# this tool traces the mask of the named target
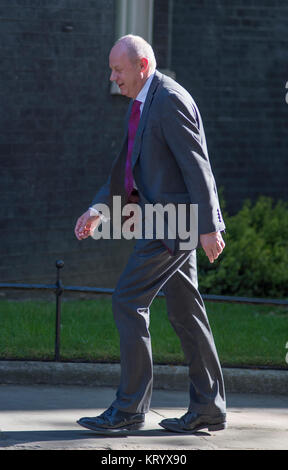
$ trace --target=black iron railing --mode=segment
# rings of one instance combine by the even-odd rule
[[[88,293],[112,295],[114,290],[110,288],[100,288],[84,286],[64,286],[61,280],[60,271],[64,266],[64,262],[61,260],[56,260],[56,267],[57,271],[55,284],[37,284],[15,283],[0,283],[0,289],[25,290],[31,290],[54,291],[56,299],[55,337],[54,360],[59,362],[60,358],[60,341],[61,319],[61,302],[63,291],[71,292]],[[288,306],[288,300],[278,299],[255,298],[217,295],[201,295],[205,301],[235,303],[250,304],[267,305]],[[157,296],[163,296],[163,292],[159,292]]]

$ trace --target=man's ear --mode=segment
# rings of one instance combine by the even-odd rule
[[[146,58],[141,58],[140,61],[141,72],[145,72],[148,70],[149,62],[148,64],[148,59]]]

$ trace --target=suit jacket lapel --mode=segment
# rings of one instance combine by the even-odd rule
[[[142,136],[146,123],[149,112],[149,109],[153,99],[154,94],[161,80],[162,74],[156,71],[155,75],[152,81],[148,91],[142,112],[141,117],[135,138],[134,143],[132,157],[132,168],[133,168],[138,158],[140,151],[141,146]]]

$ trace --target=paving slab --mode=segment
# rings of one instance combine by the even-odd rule
[[[205,431],[194,434],[180,434],[168,432],[159,426],[158,422],[167,417],[179,417],[187,410],[188,396],[185,391],[169,390],[153,390],[151,409],[146,418],[146,423],[143,429],[132,433],[112,436],[101,436],[79,426],[76,422],[81,416],[96,416],[109,406],[115,397],[115,388],[106,387],[63,385],[8,385],[0,385],[0,450],[98,450],[112,456],[114,451],[122,451],[122,455],[129,455],[130,451],[158,451],[169,450],[175,452],[194,450],[288,450],[288,398],[282,395],[228,393],[227,398],[227,407],[228,426],[227,430],[210,433]]]

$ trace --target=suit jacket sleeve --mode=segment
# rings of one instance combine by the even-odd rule
[[[187,190],[190,196],[191,204],[198,204],[198,229],[199,233],[208,233],[225,229],[225,225],[222,219],[215,181],[211,168],[208,155],[205,136],[201,117],[195,103],[190,95],[184,96],[177,92],[173,92],[166,95],[162,100],[161,123],[162,129],[166,142],[175,158],[183,176]]]

